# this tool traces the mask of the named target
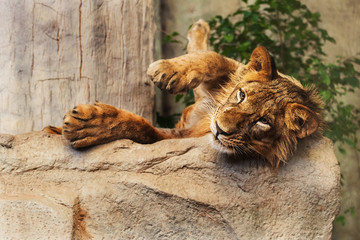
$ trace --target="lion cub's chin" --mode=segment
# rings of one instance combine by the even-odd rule
[[[212,132],[210,135],[209,133],[211,140],[211,147],[220,153],[229,154],[235,154],[235,151],[227,148],[218,140],[216,139],[214,134]]]
[[[234,154],[234,150],[229,149],[224,146],[220,141],[221,140],[216,139],[216,129],[214,121],[211,121],[210,126],[211,134],[209,134],[210,138],[211,147],[220,153],[230,154]]]

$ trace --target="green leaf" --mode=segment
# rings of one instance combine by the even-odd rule
[[[333,99],[333,94],[329,91],[325,90],[321,90],[319,93],[323,98],[325,102],[331,99],[332,97]]]
[[[330,36],[327,40],[334,44],[336,44],[336,40],[333,38],[331,37]]]
[[[346,220],[345,216],[341,215],[340,215],[335,218],[335,222],[339,223],[343,226],[345,226],[346,222]]]
[[[166,37],[165,35],[162,41],[162,44],[169,42],[170,42],[171,38],[171,36],[170,35],[166,35]]]
[[[184,95],[181,94],[177,94],[175,97],[175,101],[178,102],[182,99]]]
[[[346,150],[343,148],[339,147],[339,150],[341,154],[346,155]]]
[[[234,35],[230,34],[226,35],[225,34],[224,39],[228,42],[232,42],[234,38]]]
[[[328,74],[325,74],[321,77],[323,77],[323,81],[325,85],[329,86],[331,82],[330,78]]]
[[[169,35],[165,35],[163,38],[162,43],[163,44],[170,42],[176,43],[180,43],[181,42],[173,38],[179,35],[179,33],[178,32],[174,32]]]
[[[347,144],[353,147],[356,147],[356,145],[355,141],[354,141],[350,139],[344,139],[346,144]]]
[[[251,16],[251,12],[247,11],[246,11],[241,12],[244,14],[244,17],[247,17]]]
[[[325,69],[327,68],[325,66],[321,64],[319,68],[319,73],[321,77],[321,81],[327,86],[329,86],[331,82],[329,75],[327,74]]]
[[[356,87],[358,88],[360,87],[360,83],[358,79],[354,77],[346,77],[348,78],[344,78],[344,81],[351,85],[352,87]]]

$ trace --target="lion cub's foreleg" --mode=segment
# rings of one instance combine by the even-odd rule
[[[65,115],[63,123],[63,136],[70,141],[73,147],[78,148],[90,146],[104,143],[119,139],[130,139],[139,143],[152,143],[168,137],[158,131],[147,121],[143,118],[137,115],[124,110],[119,109],[112,106],[97,102],[93,105],[78,105],[71,110]]]
[[[209,124],[203,121],[199,123],[202,130],[197,130],[197,126],[192,129],[161,129],[153,127],[149,122],[140,116],[124,110],[119,109],[109,105],[97,102],[93,105],[88,105],[82,104],[75,107],[66,114],[64,118],[62,132],[65,138],[69,140],[71,144],[74,148],[81,148],[101,144],[120,139],[129,139],[139,143],[153,143],[165,139],[173,138],[196,137],[201,136],[209,132],[208,128],[201,126],[203,125],[208,126]]]
[[[223,79],[228,77],[230,73],[234,73],[238,68],[240,64],[236,61],[222,56],[215,52],[207,51],[210,28],[207,22],[200,20],[195,23],[188,32],[188,37],[189,41],[187,49],[189,53],[182,56],[170,59],[157,61],[151,64],[148,69],[148,75],[158,88],[175,94],[188,91],[190,89],[198,87],[201,83],[207,83],[204,90],[209,92],[218,87],[217,84],[222,84]]]
[[[170,59],[159,60],[151,64],[148,69],[147,73],[156,86],[163,90],[166,90],[171,93],[175,94],[185,92],[192,88],[195,88],[202,83],[216,82],[220,79],[227,76],[231,73],[235,72],[239,66],[239,63],[231,59],[222,56],[215,52],[209,51],[198,51]]]

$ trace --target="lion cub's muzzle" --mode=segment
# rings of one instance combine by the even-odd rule
[[[218,138],[220,134],[226,136],[228,136],[232,134],[227,132],[226,132],[221,128],[219,126],[217,122],[215,122],[215,128],[216,130],[215,135],[215,139],[218,140],[220,139]]]

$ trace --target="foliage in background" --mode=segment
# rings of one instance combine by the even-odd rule
[[[343,146],[348,145],[359,151],[357,134],[360,128],[360,110],[358,105],[342,102],[342,96],[360,89],[359,77],[360,59],[356,56],[346,59],[338,57],[336,63],[328,63],[324,61],[326,55],[323,51],[324,44],[328,42],[335,44],[335,40],[330,36],[327,31],[319,26],[321,21],[319,13],[314,13],[298,0],[256,0],[250,5],[247,0],[243,0],[245,5],[226,17],[216,16],[208,21],[211,29],[210,44],[216,52],[245,63],[247,62],[253,49],[260,45],[265,46],[273,56],[280,72],[294,77],[300,81],[306,86],[315,85],[325,104],[324,108],[326,120],[324,135],[339,143],[339,151],[345,155],[346,151]],[[343,215],[338,216],[336,221],[344,225],[346,221],[345,215],[355,215],[354,209],[350,207],[344,211]],[[182,100],[187,106],[193,102],[191,95],[186,97],[176,96],[177,101]],[[177,36],[176,32],[164,40],[168,42],[177,42],[173,38]]]
[[[181,113],[178,113],[172,114],[169,116],[163,116],[158,112],[156,113],[157,119],[157,124],[159,127],[166,128],[174,128],[176,123],[180,120],[181,116]],[[194,94],[192,89],[186,94],[179,94],[175,96],[175,102],[180,102],[184,105],[187,106],[191,105],[195,103],[194,98]]]
[[[339,223],[343,226],[347,225],[346,224],[346,216],[356,217],[355,216],[355,207],[351,206],[353,207],[348,208],[343,211],[343,214],[340,215],[336,217],[335,222],[338,222]]]

